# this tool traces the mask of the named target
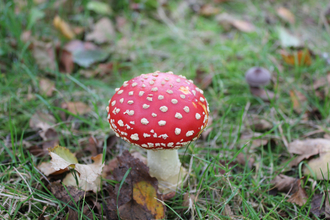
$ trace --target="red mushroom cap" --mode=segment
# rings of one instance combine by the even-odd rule
[[[164,73],[157,71],[153,73],[144,74],[127,81],[120,87],[109,101],[108,114],[108,120],[112,129],[121,137],[125,140],[146,149],[174,149],[182,147],[198,137],[207,124],[209,112],[208,104],[203,94],[202,90],[195,86],[191,80],[187,80],[184,76],[179,76],[175,75],[171,72]]]

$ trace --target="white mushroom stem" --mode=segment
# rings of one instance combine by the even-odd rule
[[[160,186],[164,185],[164,188],[170,188],[173,190],[182,182],[181,177],[182,179],[182,172],[181,165],[178,154],[178,150],[160,150],[156,151],[152,150],[148,150],[147,153],[149,172],[151,176],[157,178]]]

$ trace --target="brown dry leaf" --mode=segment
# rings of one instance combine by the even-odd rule
[[[298,113],[302,113],[303,109],[303,105],[307,102],[307,99],[305,95],[300,92],[296,90],[290,90],[290,97],[293,105],[293,109]]]
[[[57,30],[59,30],[66,38],[71,39],[75,38],[75,34],[70,26],[70,25],[57,15],[56,15],[54,19],[53,20],[53,24]]]
[[[315,176],[312,174],[315,174],[316,178],[320,180],[329,180],[330,178],[329,172],[330,168],[330,152],[326,152],[328,153],[320,153],[320,157],[318,158],[313,159],[308,162],[308,167],[304,167],[304,174],[306,175],[310,175],[313,177]],[[311,171],[312,169],[312,173]]]
[[[216,19],[220,24],[224,26],[224,28],[227,28],[228,26],[229,25],[243,32],[249,33],[252,32],[256,31],[256,30],[255,26],[251,23],[250,22],[238,19],[233,16],[226,13],[222,13],[216,17]]]
[[[315,155],[320,154],[327,154],[330,150],[330,140],[319,138],[315,139],[297,140],[296,140],[292,142],[288,145],[288,150],[290,153],[300,155],[292,161],[290,162],[289,166],[297,166],[302,160],[307,159]]]
[[[102,18],[95,24],[92,32],[87,34],[86,36],[86,40],[93,41],[94,41],[97,43],[104,43],[113,41],[114,35],[115,37],[115,30],[111,20],[109,18],[105,17],[103,18]]]
[[[295,17],[292,12],[288,9],[284,7],[280,7],[275,11],[277,11],[277,15],[284,20],[290,23],[290,24],[294,24],[295,22]]]
[[[296,65],[300,66],[307,65],[307,66],[311,65],[311,55],[309,51],[309,50],[306,49],[294,51],[289,52],[285,50],[281,49],[283,50],[280,50],[280,53],[285,63],[292,65]]]
[[[200,8],[199,13],[200,15],[208,17],[211,16],[218,14],[220,12],[220,8],[216,7],[211,4],[206,4],[204,5]]]
[[[46,78],[41,78],[39,81],[39,86],[42,93],[49,97],[52,96],[53,92],[55,89],[55,83],[52,81]]]
[[[149,220],[154,219],[153,215],[150,213],[145,211],[142,206],[137,203],[133,200],[132,200],[127,203],[119,207],[119,214],[121,219],[124,220]]]
[[[49,154],[51,157],[52,158],[50,162],[52,166],[53,169],[57,171],[63,169],[65,169],[70,166],[70,167],[74,168],[75,167],[74,165],[78,163],[78,161],[74,154],[70,152],[70,150],[64,147],[58,146],[55,147],[49,150]]]
[[[32,50],[32,54],[34,58],[40,69],[45,70],[56,70],[56,62],[55,57],[54,44],[52,43],[47,43],[38,41],[34,41]]]
[[[155,219],[163,219],[165,216],[165,210],[163,205],[164,204],[157,200],[157,192],[153,185],[149,182],[143,181],[141,181],[134,184],[133,185],[133,198],[137,204],[141,205],[147,212],[150,212]]]
[[[270,183],[276,185],[273,187],[278,189],[278,191],[286,193],[294,193],[298,190],[298,186],[297,182],[299,181],[300,183],[300,179],[296,178],[295,178],[281,174],[280,174],[274,178]]]
[[[253,149],[266,145],[269,141],[269,139],[265,137],[258,139],[257,138],[263,134],[261,133],[254,132],[248,131],[244,131],[246,132],[242,132],[240,139],[240,140],[242,143],[251,145],[252,150]],[[254,140],[251,140],[252,139]]]
[[[258,132],[267,131],[273,128],[273,124],[267,120],[262,117],[258,115],[248,115],[247,119],[248,118],[247,122],[249,127],[251,127],[251,129]]]
[[[90,112],[91,110],[91,109],[87,104],[77,101],[79,102],[68,102],[62,103],[61,107],[64,109],[66,109],[70,112],[75,115],[82,115]]]
[[[112,178],[120,183],[123,179],[124,175],[131,169],[124,182],[121,189],[119,191],[119,183],[114,187],[109,186],[108,190],[110,195],[107,201],[108,210],[107,217],[116,219],[117,195],[118,193],[118,204],[120,212],[120,217],[124,219],[131,219],[128,217],[136,215],[141,218],[141,210],[143,210],[144,215],[142,215],[143,219],[145,219],[143,216],[152,216],[151,218],[155,218],[155,216],[164,216],[163,212],[160,213],[161,208],[164,212],[164,207],[162,203],[156,203],[156,198],[160,199],[161,195],[157,193],[158,189],[158,182],[156,178],[150,177],[148,167],[138,159],[134,158],[128,151],[124,151],[122,155],[117,157],[118,163],[118,167],[113,170]],[[144,187],[150,194],[149,196],[140,190]]]
[[[241,20],[234,20],[233,22],[232,20],[232,25],[239,30],[243,32],[249,33],[254,32],[255,32],[256,29],[254,25],[251,23],[247,21]]]
[[[320,217],[323,213],[324,215],[325,210],[324,203],[325,199],[324,201],[323,196],[322,194],[314,194],[314,195],[311,202],[311,212],[318,217]]]
[[[193,194],[185,193],[183,199],[182,206],[191,208],[195,205],[193,204],[196,203],[198,199],[198,197],[197,197]]]
[[[56,198],[62,201],[66,204],[69,204],[70,206],[74,206],[74,204],[78,202],[84,195],[85,193],[85,191],[80,190],[72,186],[67,186],[67,191],[65,188],[60,182],[60,180],[53,182],[49,185],[48,184],[48,188]]]
[[[300,179],[297,183],[297,191],[293,194],[291,196],[287,201],[291,203],[294,203],[300,206],[301,206],[305,205],[308,199],[308,196],[306,192],[301,186],[301,181]]]
[[[202,90],[206,89],[207,87],[211,85],[213,77],[212,74],[209,73],[202,69],[196,69],[196,77],[194,81],[197,83]]]
[[[251,155],[244,155],[242,152],[238,154],[236,158],[237,162],[242,165],[245,166],[247,161],[248,164],[248,167],[251,168],[252,168],[255,161],[255,158]]]
[[[39,111],[37,111],[30,119],[29,124],[32,129],[36,129],[41,128],[39,129],[47,128],[55,124],[56,123],[56,119],[52,115]]]

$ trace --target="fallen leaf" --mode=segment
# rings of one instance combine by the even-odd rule
[[[60,180],[57,181],[52,183],[48,185],[48,188],[56,198],[60,200],[65,204],[75,207],[75,205],[74,204],[78,202],[84,196],[85,192],[85,191],[80,190],[75,187],[71,186],[67,186],[65,190],[65,188],[60,182]]]
[[[71,39],[75,38],[75,34],[67,22],[65,22],[62,18],[57,15],[56,15],[53,20],[53,24],[57,30],[58,29],[66,38]]]
[[[297,192],[298,188],[298,186],[297,182],[301,180],[297,178],[295,178],[281,174],[280,174],[274,178],[271,182],[271,184],[276,185],[273,187],[278,189],[278,191],[286,193],[293,193]]]
[[[280,7],[275,11],[277,11],[277,15],[284,20],[290,23],[290,24],[294,24],[295,22],[295,17],[292,12],[288,9],[284,7]]]
[[[325,207],[324,202],[325,204],[325,198],[323,198],[323,194],[317,194],[315,193],[311,201],[311,212],[318,217],[319,217],[325,213]]]
[[[330,178],[330,172],[329,174],[330,166],[330,152],[326,152],[328,153],[324,153],[320,154],[320,157],[313,159],[311,159],[307,164],[309,165],[304,167],[304,174],[307,175],[311,175],[313,178],[315,173],[315,177],[320,180],[329,180]]]
[[[52,115],[39,111],[38,111],[30,118],[29,125],[32,129],[36,129],[41,128],[41,129],[50,127],[56,123],[56,119]]]
[[[197,201],[198,200],[198,196],[197,198],[194,194],[186,193],[185,192],[183,199],[182,206],[192,208]]]
[[[303,45],[300,39],[294,35],[288,32],[285,28],[281,27],[278,27],[277,30],[280,42],[282,46],[282,47],[286,48],[287,47],[295,47],[295,48],[303,46]]]
[[[273,128],[273,124],[267,120],[263,117],[258,115],[248,115],[247,118],[248,119],[247,122],[248,126],[254,131],[260,132],[265,131],[267,131]]]
[[[45,70],[56,70],[56,64],[54,47],[53,43],[47,43],[38,41],[34,41],[33,43],[32,54],[34,58],[40,69]]]
[[[289,166],[297,166],[302,160],[307,159],[308,159],[313,156],[319,154],[327,154],[327,152],[330,152],[330,140],[319,138],[315,139],[297,140],[296,140],[288,144],[288,150],[290,153],[299,155],[299,156],[290,162]]]
[[[41,78],[39,81],[39,86],[42,93],[49,97],[52,96],[53,92],[55,89],[55,83],[52,81],[46,78]]]
[[[119,214],[121,219],[124,220],[145,220],[154,219],[153,215],[150,213],[145,211],[142,206],[137,203],[133,200],[132,200],[127,203],[119,207]]]
[[[285,63],[292,65],[300,65],[298,66],[307,65],[307,66],[311,65],[311,56],[309,50],[305,49],[301,50],[300,50],[288,52],[285,50],[280,50],[280,53]]]
[[[250,169],[252,168],[255,161],[255,158],[251,155],[244,155],[242,152],[238,154],[236,158],[237,162],[242,165],[245,166],[246,164],[247,162],[247,164]]]
[[[305,205],[308,199],[308,196],[306,192],[301,186],[301,181],[300,179],[297,183],[297,187],[298,187],[297,191],[293,194],[291,196],[287,201],[291,203],[294,203],[300,206],[301,206]]]
[[[82,115],[90,112],[91,110],[91,108],[86,104],[82,102],[64,102],[66,103],[62,103],[61,107],[64,109],[66,109],[70,112],[75,115]]]
[[[154,186],[149,182],[143,181],[143,180],[134,184],[133,185],[133,198],[137,204],[141,205],[146,211],[150,212],[153,217],[154,218],[159,219],[163,219],[165,216],[165,210],[163,204],[159,201],[157,199],[157,192]]]
[[[307,101],[307,99],[305,95],[300,92],[296,90],[290,90],[290,95],[291,101],[293,105],[293,109],[298,113],[302,113],[303,109],[303,105],[305,105]]]
[[[90,50],[95,50],[99,48],[97,46],[90,42],[85,42],[78,40],[72,40],[66,44],[65,45],[60,55],[60,63],[63,67],[63,72],[70,73],[73,71],[74,65],[74,58],[73,54],[79,52],[79,51]]]
[[[269,141],[269,139],[265,137],[259,139],[257,138],[263,134],[260,133],[248,131],[245,131],[244,133],[243,131],[240,137],[240,141],[244,144],[248,144],[252,146],[250,147],[253,149],[263,146],[265,146]]]
[[[113,171],[112,179],[121,182],[130,168],[130,170],[120,190],[119,189],[119,183],[114,187],[108,188],[110,195],[106,202],[107,202],[108,211],[107,214],[108,218],[115,219],[117,218],[116,213],[116,208],[118,204],[121,219],[131,219],[131,216],[137,215],[139,219],[145,219],[145,216],[152,216],[147,219],[157,218],[155,217],[165,218],[165,209],[162,203],[155,198],[161,199],[161,195],[157,193],[158,189],[158,182],[156,178],[150,177],[148,167],[138,159],[134,158],[128,151],[124,151],[122,155],[117,157],[118,165]],[[116,202],[118,197],[118,203]]]
[[[222,25],[226,28],[229,25],[233,27],[234,27],[240,31],[248,33],[256,31],[256,30],[255,26],[251,23],[247,21],[238,19],[233,16],[226,13],[219,14],[221,15],[216,16],[216,20]]]
[[[207,87],[211,85],[213,77],[212,74],[209,73],[202,69],[196,69],[196,76],[194,81],[197,83],[202,90],[206,89]]]
[[[53,170],[54,171],[58,171],[63,170],[69,168],[74,169],[79,175],[76,176],[76,178],[70,173],[64,178],[63,183],[68,186],[75,186],[78,181],[78,186],[82,189],[86,191],[92,191],[96,193],[99,189],[101,181],[100,176],[101,178],[102,171],[104,164],[102,161],[103,155],[101,154],[90,158],[95,162],[91,164],[79,164],[77,159],[74,154],[71,153],[67,148],[58,146],[48,151],[52,159],[50,160],[51,168],[47,167],[47,164],[43,164],[41,167],[41,171],[42,171],[47,175],[54,174]]]
[[[58,175],[68,171],[69,170],[68,168],[57,170],[55,170],[52,166],[51,162],[42,162],[41,164],[37,166],[38,169],[47,176],[52,175]]]
[[[89,1],[86,6],[87,9],[95,12],[96,13],[104,15],[111,14],[112,11],[109,5],[109,4],[103,2],[93,1]]]
[[[109,18],[105,17],[103,18],[102,18],[95,24],[92,32],[87,34],[86,36],[86,40],[93,41],[94,41],[97,43],[104,43],[113,41],[113,39],[115,36],[115,30],[111,20]]]
[[[218,14],[220,11],[220,9],[219,8],[214,6],[211,4],[207,4],[203,5],[200,9],[199,12],[200,15],[208,17],[211,16]]]
[[[103,61],[109,56],[109,52],[105,50],[101,49],[96,49],[92,50],[81,50],[74,53],[73,54],[73,61],[77,64],[83,67],[87,68],[91,66],[93,64],[97,62]]]

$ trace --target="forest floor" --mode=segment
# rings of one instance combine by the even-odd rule
[[[287,1],[247,1],[243,0],[183,1],[113,1],[109,4],[86,0],[16,1],[0,1],[0,217],[6,219],[128,219],[134,216],[139,219],[322,219],[330,217],[329,191],[330,125],[330,7],[327,1],[299,0]],[[191,79],[203,90],[210,107],[209,124],[200,138],[179,150],[181,162],[188,172],[187,182],[173,194],[162,195],[157,192],[157,181],[151,179],[144,163],[146,152],[117,137],[109,127],[106,110],[108,101],[123,82],[143,73],[150,73],[157,70],[173,72]],[[252,94],[245,78],[246,71],[255,66],[267,69],[272,75],[270,83]],[[79,179],[85,175],[88,179],[91,171],[98,174],[84,190]],[[132,185],[126,181],[136,175],[134,167],[140,168],[141,175]],[[149,195],[135,193],[142,187],[146,188]],[[87,171],[79,170],[84,165]]]

